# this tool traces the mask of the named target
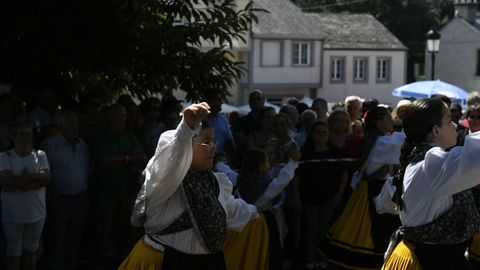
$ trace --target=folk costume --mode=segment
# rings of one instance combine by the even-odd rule
[[[471,240],[480,230],[480,217],[471,188],[479,184],[480,164],[478,160],[478,152],[480,148],[480,133],[474,133],[466,137],[464,146],[454,147],[448,151],[425,143],[416,145],[412,153],[413,159],[407,168],[402,182],[393,180],[392,182],[396,187],[394,198],[399,206],[399,215],[403,226],[393,235],[390,249],[394,253],[387,252],[386,257],[385,269],[471,269],[464,255]],[[404,239],[395,246],[399,239]]]
[[[247,202],[256,205],[259,210],[265,218],[268,229],[268,237],[269,265],[269,269],[280,269],[282,260],[281,255],[281,249],[282,237],[276,215],[276,211],[274,204],[278,202],[277,198],[294,177],[295,170],[298,166],[298,162],[290,159],[286,165],[280,169],[277,177],[273,178],[268,174],[254,173],[240,174],[237,179],[237,186],[240,197],[244,199]]]
[[[378,195],[387,177],[392,169],[392,165],[398,165],[401,147],[406,135],[402,132],[396,132],[389,136],[384,136],[379,130],[371,129],[366,131],[362,157],[364,161],[363,165],[352,180],[352,185],[357,185],[340,216],[328,232],[320,247],[321,253],[327,261],[351,269],[380,269],[383,262],[383,255],[387,248],[389,236],[399,225],[398,217],[390,214],[378,214],[372,199]]]
[[[149,162],[145,171],[146,180],[137,197],[131,224],[144,227],[146,234],[142,244],[157,251],[163,251],[163,261],[161,269],[226,269],[225,262],[222,250],[227,238],[227,229],[240,230],[252,219],[258,217],[256,207],[232,196],[232,185],[225,174],[215,174],[210,171],[197,171],[190,168],[193,156],[192,145],[192,138],[200,132],[200,125],[193,130],[182,120],[176,130],[164,132],[161,136],[154,156]],[[144,256],[138,253],[146,248],[141,246],[133,249],[126,261],[136,262],[137,266],[133,265],[124,265],[119,269],[138,269],[138,257]],[[144,266],[140,269],[150,269],[150,266]],[[149,260],[154,256],[147,256]]]

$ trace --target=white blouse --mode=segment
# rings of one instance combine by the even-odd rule
[[[426,155],[424,160],[407,167],[403,182],[404,186],[403,196],[402,197],[406,207],[399,213],[402,224],[409,227],[422,225],[431,222],[444,213],[453,205],[452,195],[468,189],[480,184],[480,132],[466,136],[464,146],[455,147],[447,152],[439,147],[435,147],[429,150]]]
[[[395,132],[389,136],[381,136],[375,141],[374,145],[371,150],[367,159],[361,169],[355,173],[352,177],[351,187],[355,189],[355,188],[363,176],[363,172],[368,175],[376,172],[380,168],[384,165],[397,165],[400,163],[399,158],[400,158],[401,148],[404,142],[406,136],[404,132]]]
[[[258,208],[264,210],[269,207],[271,207],[269,204],[277,195],[281,193],[284,189],[290,182],[293,179],[295,171],[298,166],[298,162],[290,159],[288,163],[279,170],[278,176],[273,179],[267,187],[263,194],[258,198],[255,204]],[[216,167],[217,171],[220,171],[228,175],[229,180],[231,181],[233,185],[236,185],[238,176],[238,173],[232,170],[228,165],[223,162],[218,162],[215,167]]]
[[[146,231],[153,230],[160,230],[167,227],[179,217],[187,208],[187,200],[179,187],[190,166],[192,158],[192,145],[191,141],[194,135],[200,131],[199,126],[193,131],[183,120],[175,131],[166,131],[160,138],[155,155],[148,163],[146,171],[146,210],[147,218],[145,224]],[[240,199],[235,199],[231,193],[233,188],[232,184],[224,173],[215,173],[220,189],[218,199],[227,216],[227,227],[232,230],[241,230],[252,219],[259,217],[255,205],[250,205]],[[164,235],[156,235],[155,240],[182,252],[192,254],[207,254],[208,250],[203,245],[199,235],[195,233],[193,228],[176,233]],[[151,246],[156,246],[147,242],[147,236],[145,242]]]
[[[380,136],[376,141],[365,163],[364,167],[364,171],[367,175],[371,174],[375,172],[381,167],[386,164],[396,165],[399,164],[399,159],[401,151],[401,147],[403,144],[406,136],[404,132],[395,132],[389,136]]]
[[[236,171],[232,170],[230,166],[224,162],[222,161],[220,161],[215,164],[215,169],[217,172],[221,172],[226,174],[233,185],[234,186],[236,186],[237,182],[238,173]]]
[[[10,192],[2,191],[1,194],[2,219],[4,222],[21,223],[30,223],[35,222],[46,217],[46,190],[44,186],[35,190],[17,190]],[[20,175],[25,168],[30,174],[37,173],[41,170],[49,170],[49,166],[46,154],[40,150],[36,152],[32,151],[32,153],[24,158],[17,155],[15,150],[13,149],[6,152],[0,153],[0,171],[9,170],[15,175]]]

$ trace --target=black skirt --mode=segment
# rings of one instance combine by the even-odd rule
[[[269,269],[274,270],[281,269],[282,258],[282,249],[280,240],[280,236],[278,226],[276,219],[274,215],[271,211],[265,211],[264,214],[268,228],[269,234]]]
[[[226,266],[223,253],[221,251],[214,254],[189,254],[181,252],[170,247],[166,246],[164,253],[164,259],[161,270],[226,270]]]
[[[465,257],[465,252],[470,242],[468,240],[466,243],[454,245],[427,244],[419,243],[414,243],[410,241],[403,241],[406,242],[407,246],[413,247],[413,250],[423,270],[448,270],[452,269],[461,270],[468,270],[473,269]]]

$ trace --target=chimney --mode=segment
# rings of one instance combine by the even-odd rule
[[[471,24],[474,24],[476,20],[476,14],[477,10],[478,2],[477,0],[454,0],[455,15],[456,17],[460,17],[464,19]]]

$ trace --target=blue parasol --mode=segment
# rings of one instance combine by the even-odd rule
[[[458,87],[444,82],[439,80],[433,81],[421,81],[408,84],[397,88],[392,91],[393,96],[405,97],[422,98],[427,98],[433,96],[431,95],[440,94],[444,95],[455,101],[459,102],[462,106],[466,106],[466,102],[468,94],[466,91]]]

